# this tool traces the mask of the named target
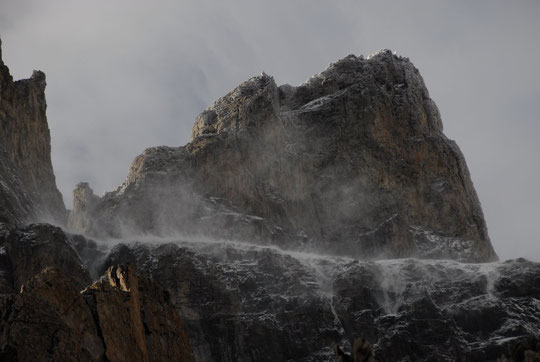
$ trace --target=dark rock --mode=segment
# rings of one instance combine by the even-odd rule
[[[334,341],[342,339],[341,326],[325,295],[321,293],[315,276],[297,259],[283,255],[275,250],[261,250],[256,247],[247,246],[238,248],[225,245],[192,245],[196,249],[169,243],[153,247],[147,244],[119,245],[112,250],[105,266],[117,263],[133,263],[141,273],[148,275],[169,291],[189,336],[194,353],[198,361],[281,361],[292,360],[299,361],[328,360],[330,348]]]
[[[46,117],[46,104],[44,91],[46,85],[45,74],[39,71],[35,71],[30,79],[20,80],[14,82],[7,66],[3,63],[0,51],[0,223],[21,224],[31,222],[48,222],[64,225],[68,219],[62,197],[56,186],[50,155],[50,134]]]
[[[93,280],[97,280],[102,272],[101,268],[109,249],[106,245],[100,244],[93,240],[78,234],[68,234],[68,237],[73,247],[83,262],[84,267],[88,272]]]
[[[515,342],[508,345],[506,352],[497,359],[497,362],[522,361],[525,362],[536,362],[540,361],[540,337],[537,336],[533,337],[531,336]]]
[[[91,282],[89,273],[83,266],[69,239],[60,228],[46,224],[32,224],[16,228],[5,226],[0,231],[0,265],[1,271],[0,284],[3,288],[0,292],[11,292],[18,291],[23,284],[47,267],[56,267],[71,278],[77,288],[81,289]]]
[[[345,353],[341,349],[337,344],[334,347],[334,351],[336,358],[336,362],[376,362],[372,349],[371,345],[368,340],[363,337],[358,337],[355,341],[353,345],[352,356]]]
[[[352,350],[353,340],[360,334],[372,343],[372,351],[379,360],[449,361],[462,360],[494,360],[505,352],[508,344],[515,340],[540,333],[539,305],[533,294],[537,285],[529,285],[532,275],[540,275],[540,264],[522,260],[485,264],[464,264],[452,261],[392,260],[367,262],[344,258],[294,252],[236,242],[197,240],[162,243],[157,239],[155,244],[151,242],[116,245],[102,267],[123,263],[133,263],[140,272],[147,275],[169,291],[189,335],[196,358],[200,361],[249,361],[272,360],[325,361],[336,357],[331,348],[336,342],[345,350]],[[507,290],[497,287],[511,275],[516,286]],[[523,294],[528,285],[532,295]]]
[[[110,361],[189,361],[193,360],[188,338],[183,329],[181,321],[176,311],[171,303],[169,295],[147,278],[136,276],[133,266],[121,266],[111,267],[106,271],[106,278],[95,283],[83,291],[83,295],[95,309],[93,310],[105,347],[105,357]]]
[[[71,278],[56,268],[46,268],[24,284],[18,294],[0,294],[1,319],[0,324],[0,355],[4,360],[25,361],[43,361],[60,360],[83,361],[125,361],[129,360],[152,361],[166,360],[187,361],[193,360],[189,343],[175,309],[166,298],[164,292],[147,279],[137,277],[129,267],[110,268],[106,278],[92,285],[81,293]]]

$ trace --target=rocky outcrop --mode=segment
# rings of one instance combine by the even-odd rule
[[[82,264],[68,237],[60,228],[45,224],[32,224],[22,227],[14,227],[0,224],[0,293],[17,293],[23,284],[47,267],[58,267],[64,274],[69,275],[77,289],[81,290],[91,282],[90,275]]]
[[[66,235],[61,228],[46,224],[28,224],[37,220],[66,225],[67,215],[61,196],[56,187],[50,157],[50,137],[45,112],[45,74],[36,70],[30,79],[14,82],[2,60],[0,51],[0,361],[44,361],[59,360],[82,361],[156,361],[161,360],[192,361],[193,356],[180,319],[168,294],[146,277],[139,277],[131,266],[115,266],[108,269],[104,277],[92,284],[91,274],[96,277],[96,265],[101,265],[102,247],[80,235]],[[80,195],[75,195],[79,215],[92,205],[93,195],[88,185],[80,184]]]
[[[106,275],[106,279],[102,279],[83,291],[83,296],[91,307],[98,324],[105,347],[105,356],[110,361],[189,361],[193,360],[188,338],[183,329],[181,321],[170,299],[169,294],[154,284],[150,279],[136,275],[133,267],[122,265],[108,268]]]
[[[311,250],[333,254],[367,258],[419,256],[429,258],[449,258],[465,261],[487,261],[497,259],[490,243],[484,218],[463,157],[456,144],[444,136],[439,111],[431,99],[418,71],[408,59],[383,51],[368,59],[351,55],[339,61],[298,87],[276,85],[273,79],[265,74],[250,79],[217,101],[197,118],[192,133],[192,141],[182,148],[160,147],[149,149],[135,159],[126,182],[115,191],[107,194],[88,210],[75,216],[78,231],[102,238],[147,234],[164,236],[179,235],[201,235],[275,245],[288,249]]]
[[[7,361],[39,361],[62,360],[98,361],[104,354],[105,347],[88,306],[72,279],[57,268],[46,268],[26,282],[18,293],[8,294],[2,294],[0,298],[2,318],[0,324],[0,359]]]
[[[103,266],[130,263],[168,290],[182,319],[198,361],[327,361],[336,358],[332,347],[336,342],[345,351],[351,351],[354,338],[364,336],[371,344],[373,353],[379,361],[413,360],[418,361],[473,361],[494,360],[524,338],[540,335],[539,303],[540,295],[540,264],[521,259],[487,264],[467,264],[446,260],[424,260],[412,259],[369,261],[288,251],[238,242],[215,242],[207,240],[164,242],[120,244],[112,249]]]
[[[87,182],[78,183],[73,191],[73,207],[68,218],[68,225],[75,230],[84,230],[87,228],[88,214],[91,213],[95,206],[99,201],[99,197],[94,193]]]
[[[165,360],[188,361],[193,360],[188,338],[168,293],[147,278],[138,276],[133,267],[123,265],[110,267],[102,278],[83,290],[90,280],[68,238],[60,229],[47,225],[31,225],[21,229],[3,230],[0,249],[1,282],[0,299],[0,361],[39,361],[62,360],[97,361],[156,361]]]
[[[50,155],[50,134],[46,117],[46,104],[44,91],[46,85],[45,74],[39,71],[35,71],[30,79],[14,81],[7,66],[3,63],[0,50],[0,223],[20,224],[39,221],[44,221],[62,225],[66,223],[66,212],[62,197],[56,186]]]

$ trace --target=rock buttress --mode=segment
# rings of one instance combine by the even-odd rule
[[[484,217],[463,156],[456,144],[443,134],[440,115],[418,71],[408,59],[383,51],[367,59],[350,54],[298,87],[287,85],[277,86],[272,78],[264,73],[245,82],[215,102],[196,119],[191,142],[182,147],[158,147],[147,150],[135,159],[126,182],[115,191],[105,195],[86,216],[83,232],[102,237],[121,237],[143,233],[161,235],[193,234],[275,245],[290,249],[309,249],[326,253],[364,258],[386,258],[416,256],[428,258],[449,258],[464,261],[489,261],[497,258],[490,242]]]
[[[7,66],[2,62],[0,50],[0,222],[15,224],[21,224],[29,222],[44,221],[62,225],[66,223],[66,212],[62,197],[56,186],[50,155],[51,150],[50,135],[46,115],[45,85],[46,86],[45,74],[40,71],[35,71],[30,79],[14,81]]]

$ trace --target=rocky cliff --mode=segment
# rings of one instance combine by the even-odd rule
[[[147,234],[164,236],[179,235],[201,235],[275,245],[289,249],[308,250],[365,258],[420,256],[428,258],[449,258],[466,261],[488,261],[496,259],[483,216],[464,158],[456,144],[444,136],[439,112],[430,97],[419,72],[408,59],[383,51],[367,59],[351,55],[339,61],[298,87],[288,85],[278,86],[266,73],[248,80],[217,101],[197,118],[193,127],[191,142],[182,147],[160,147],[149,149],[135,159],[126,182],[119,188],[97,201],[93,195],[87,200],[77,197],[81,190],[76,190],[72,228],[102,238]]]
[[[184,331],[180,318],[168,293],[146,277],[137,275],[131,266],[112,266],[105,271],[102,278],[93,283],[73,247],[73,239],[59,228],[44,224],[34,224],[17,228],[4,225],[0,232],[0,361],[56,361],[60,360],[81,361],[187,361],[193,360],[188,338]]]
[[[107,241],[101,245],[117,245],[106,251],[82,238],[75,248],[97,275],[112,265],[130,264],[168,290],[187,331],[197,361],[330,361],[334,343],[348,351],[356,337],[363,336],[372,343],[372,351],[380,361],[407,360],[422,361],[493,360],[540,333],[539,309],[540,265],[522,259],[500,263],[464,264],[459,261],[490,261],[496,259],[465,161],[457,146],[443,135],[440,116],[416,68],[408,60],[384,51],[368,59],[349,55],[298,87],[277,84],[266,74],[248,80],[220,99],[196,119],[190,143],[182,147],[159,147],[148,149],[134,160],[126,182],[116,190],[98,198],[87,183],[76,185],[70,227]],[[412,259],[407,256],[418,256],[430,260]]]
[[[265,73],[242,84],[203,112],[194,123],[192,141],[182,148],[155,147],[135,159],[126,182],[116,190],[99,198],[85,182],[76,186],[69,226],[88,235],[74,235],[47,224],[23,224],[46,216],[59,221],[64,213],[51,170],[41,72],[28,81],[13,82],[6,67],[1,63],[2,115],[0,171],[0,361],[79,361],[328,361],[336,357],[332,349],[348,352],[356,337],[380,361],[433,361],[520,360],[537,356],[540,331],[540,265],[523,259],[478,264],[459,261],[488,261],[496,258],[464,160],[456,145],[443,135],[439,114],[415,68],[408,60],[384,51],[368,59],[349,55],[299,87],[278,86]]]
[[[80,245],[96,245],[80,236],[65,234],[61,228],[46,224],[28,224],[34,221],[45,221],[62,225],[66,225],[67,215],[61,195],[56,186],[50,158],[50,136],[46,118],[45,87],[45,74],[35,70],[32,78],[14,82],[7,68],[2,61],[0,54],[0,361],[153,361],[164,360],[193,361],[191,348],[177,312],[168,293],[147,277],[137,275],[132,266],[111,266],[98,281],[92,282],[88,260],[94,261],[100,252],[89,248],[86,254]]]
[[[447,260],[396,259],[392,260],[365,261],[349,258],[286,251],[276,248],[237,242],[150,240],[143,242],[119,244],[110,251],[101,267],[101,271],[114,264],[131,263],[142,273],[150,276],[169,291],[188,333],[197,361],[331,361],[333,355],[332,346],[337,343],[349,352],[356,337],[363,336],[372,343],[374,354],[381,361],[493,361],[525,337],[540,336],[540,265],[523,259],[483,264],[468,264]]]
[[[0,40],[0,222],[22,224],[27,222],[44,221],[62,225],[66,224],[67,216],[62,197],[56,186],[50,155],[51,146],[50,141],[50,134],[46,117],[45,82],[45,74],[39,71],[34,71],[31,78],[17,81],[13,81],[8,68],[2,61]]]

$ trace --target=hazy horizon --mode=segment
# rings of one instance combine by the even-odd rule
[[[368,55],[386,47],[411,59],[422,75],[431,96],[439,107],[446,135],[457,142],[464,155],[483,208],[492,242],[501,260],[522,256],[540,262],[540,248],[535,223],[539,218],[540,193],[537,188],[540,169],[538,165],[540,125],[536,103],[540,96],[540,48],[538,44],[540,3],[533,1],[510,3],[502,1],[413,1],[409,2],[373,1],[331,3],[320,1],[273,2],[233,1],[227,3],[158,1],[154,3],[134,1],[71,3],[58,0],[46,2],[32,1],[0,3],[0,33],[3,59],[15,79],[28,78],[35,68],[47,74],[47,113],[52,139],[52,158],[58,186],[69,209],[72,190],[76,183],[86,180],[98,194],[115,189],[126,177],[132,160],[146,148],[161,145],[179,146],[187,143],[195,117],[215,100],[243,81],[264,71],[275,78],[277,83],[299,84],[350,53]]]

